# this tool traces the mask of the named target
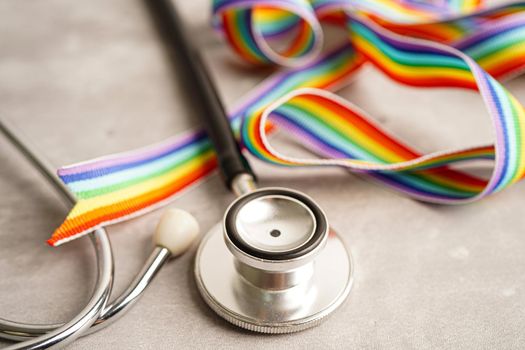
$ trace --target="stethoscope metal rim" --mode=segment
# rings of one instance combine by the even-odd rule
[[[235,247],[241,251],[259,259],[280,260],[292,260],[298,257],[303,256],[314,250],[321,245],[323,238],[323,234],[327,229],[327,222],[325,213],[322,210],[310,197],[298,191],[286,188],[278,187],[266,187],[261,189],[255,190],[238,197],[235,201],[230,204],[225,213],[223,222],[224,224],[224,231],[228,239]],[[316,224],[314,232],[311,238],[306,243],[295,249],[286,252],[272,253],[260,250],[247,244],[238,234],[235,223],[235,219],[241,208],[249,202],[264,197],[269,197],[278,196],[288,197],[299,202],[311,211]]]

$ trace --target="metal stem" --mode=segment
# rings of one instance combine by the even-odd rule
[[[138,300],[142,295],[146,288],[157,274],[163,265],[167,262],[171,255],[168,249],[158,246],[157,245],[152,252],[141,270],[136,276],[128,288],[118,298],[105,308],[99,318],[84,335],[90,334],[108,326],[125,314]]]
[[[109,299],[113,282],[113,256],[109,239],[105,230],[102,228],[95,231],[90,235],[96,252],[97,266],[97,278],[95,288],[91,298],[83,309],[70,321],[62,325],[36,325],[26,324],[0,319],[0,337],[11,339],[25,339],[29,336],[35,338],[11,346],[9,349],[39,349],[57,346],[64,346],[77,338],[98,319]],[[28,140],[23,137],[13,126],[4,119],[0,119],[0,130],[6,137],[35,167],[72,206],[76,199],[55,175],[54,168],[47,163],[38,153]]]
[[[104,228],[96,229],[90,236],[95,248],[97,259],[97,277],[95,289],[89,302],[79,314],[71,321],[61,324],[28,324],[6,320],[0,318],[0,338],[12,340],[21,342],[7,349],[40,349],[58,346],[62,347],[70,343],[78,337],[92,333],[108,326],[128,311],[140,297],[161,268],[168,260],[170,256],[168,249],[156,246],[142,269],[137,275],[125,292],[107,306],[113,283],[113,257],[109,239]],[[54,173],[54,168],[47,163],[38,153],[34,147],[9,123],[0,118],[0,130],[12,143],[38,170],[72,206],[76,201],[74,196]]]
[[[234,194],[238,197],[248,193],[256,190],[257,188],[256,182],[253,176],[250,174],[243,173],[238,175],[234,177],[231,183],[231,188]]]
[[[69,205],[73,206],[76,202],[76,198],[56,175],[55,169],[37,150],[37,149],[28,138],[23,135],[11,122],[4,118],[0,118],[0,131],[39,172],[62,196],[67,201]]]
[[[163,266],[169,259],[171,255],[167,248],[156,246],[152,252],[141,270],[136,276],[127,289],[109,305],[104,308],[97,320],[93,323],[89,329],[83,332],[80,336],[84,336],[98,331],[108,326],[121,317],[134,305],[143,294],[147,287]],[[51,332],[64,324],[38,325],[28,325],[4,320],[0,320],[1,333],[0,337],[12,340],[21,341],[33,338]]]

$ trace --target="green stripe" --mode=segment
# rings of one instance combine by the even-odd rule
[[[386,160],[377,154],[373,153],[358,142],[357,140],[351,139],[339,129],[333,127],[330,123],[325,120],[320,120],[316,115],[305,109],[290,102],[278,108],[277,111],[284,111],[288,118],[289,118],[296,124],[310,133],[319,137],[325,142],[345,151],[354,154],[362,160],[378,162],[384,164],[388,164]],[[306,115],[308,119],[305,118]]]
[[[241,11],[236,11],[234,16],[237,30],[242,39],[242,41],[247,47],[252,54],[261,60],[267,61],[266,57],[262,53],[256,45],[252,39],[251,34],[246,30],[248,29],[246,24],[244,21],[244,14],[251,10],[243,10]]]
[[[205,140],[197,150],[198,151],[190,153],[181,159],[181,161],[167,167],[163,168],[157,172],[134,178],[127,181],[112,185],[87,191],[78,192],[74,194],[80,199],[87,199],[113,192],[128,187],[132,186],[141,182],[155,178],[165,174],[175,169],[184,167],[189,162],[193,160],[199,156],[203,157],[204,155],[212,150],[210,142]]]
[[[337,58],[327,61],[308,70],[295,72],[277,85],[249,108],[246,110],[245,115],[253,114],[253,111],[257,110],[263,106],[275,100],[298,87],[306,85],[303,83],[310,81],[312,76],[316,77],[328,75],[338,71],[348,63],[354,55],[349,55],[345,53],[344,55],[336,56]]]
[[[296,15],[291,15],[281,20],[273,20],[269,22],[258,22],[258,25],[264,35],[272,35],[292,29],[300,20]]]
[[[404,52],[397,49],[389,45],[383,41],[367,28],[363,26],[352,24],[352,29],[365,39],[370,42],[393,61],[405,66],[423,68],[450,68],[465,71],[470,71],[468,65],[462,60],[458,58],[432,54]]]
[[[524,45],[525,37],[525,27],[519,27],[518,30],[514,30],[510,32],[504,33],[490,38],[469,48],[464,50],[464,52],[476,60],[484,59],[491,55],[495,54],[512,46]]]
[[[310,112],[293,105],[288,104],[278,108],[279,112],[284,107],[285,111],[289,109],[292,113],[287,115],[297,124],[311,133],[318,136],[324,141],[330,144],[335,144],[339,148],[345,150],[350,153],[362,156],[361,160],[382,162],[384,164],[388,164],[383,158],[367,149],[362,146],[354,140],[347,137],[329,124],[321,121]],[[448,195],[463,196],[469,196],[478,192],[466,190],[459,188],[453,184],[443,184],[429,178],[428,176],[411,169],[406,171],[400,171],[399,173],[412,183],[416,184],[415,178],[419,179],[419,187],[431,192]],[[335,142],[334,135],[340,136],[337,138],[342,141],[341,143]],[[383,174],[394,174],[393,172],[387,171],[382,171]],[[309,118],[305,121],[305,115]],[[358,147],[357,151],[352,147]]]
[[[513,112],[513,116],[515,121],[514,129],[516,136],[516,143],[514,147],[516,151],[516,169],[513,176],[512,180],[517,180],[516,178],[517,174],[523,167],[521,156],[523,149],[521,126],[521,121],[519,117],[519,113],[516,109],[515,104],[511,103],[510,104]]]

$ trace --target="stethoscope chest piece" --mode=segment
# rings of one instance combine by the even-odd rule
[[[215,226],[203,239],[196,256],[195,271],[197,286],[206,303],[223,318],[240,327],[263,333],[288,333],[302,330],[317,325],[343,303],[351,290],[353,269],[350,252],[337,234],[329,228],[325,214],[313,200],[299,192],[281,188],[265,188],[240,196],[228,209],[222,223]]]

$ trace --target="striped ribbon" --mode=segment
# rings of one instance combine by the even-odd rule
[[[438,0],[434,1],[396,0],[214,0],[213,5],[213,25],[244,60],[256,65],[274,65],[287,67],[270,77],[247,95],[230,113],[232,125],[246,151],[267,162],[286,167],[335,166],[366,174],[418,200],[447,204],[470,202],[499,191],[521,179],[525,172],[524,132],[525,108],[499,82],[520,74],[525,68],[525,2],[486,8],[477,0]],[[215,170],[216,158],[203,130],[196,130],[143,149],[104,157],[59,169],[57,173],[78,198],[78,202],[47,243],[54,246],[79,237],[98,227],[125,220],[161,206]],[[494,129],[494,144],[421,154],[374,122],[364,111],[333,93],[350,82],[354,75],[364,64],[371,64],[396,82],[417,87],[453,87],[478,91],[483,100]],[[271,145],[268,136],[276,128],[285,129],[289,137],[308,147],[316,157],[305,159],[283,154]],[[349,34],[339,48],[324,53],[322,23],[337,25]],[[465,164],[487,160],[493,172],[486,178],[474,176],[461,169]]]

